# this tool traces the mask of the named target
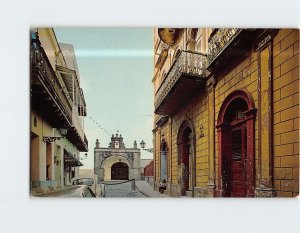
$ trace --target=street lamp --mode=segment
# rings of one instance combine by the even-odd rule
[[[141,148],[145,151],[147,151],[151,153],[153,153],[153,148],[145,148],[146,144],[143,139],[140,143]]]
[[[67,134],[67,129],[65,128],[60,128],[59,131],[62,136],[58,137],[44,136],[43,137],[43,141],[46,143],[50,143],[56,140],[60,140],[60,139],[65,137]]]
[[[146,144],[143,139],[140,143],[142,149],[144,149]]]

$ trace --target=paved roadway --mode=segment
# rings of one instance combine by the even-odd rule
[[[117,184],[125,181],[106,181],[108,182],[104,182],[105,186],[105,196],[106,198],[115,197],[143,197],[143,198],[146,196],[136,190],[132,190],[132,186],[131,181],[120,184]]]

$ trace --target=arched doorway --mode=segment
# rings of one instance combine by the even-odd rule
[[[114,180],[128,180],[129,176],[129,168],[127,164],[122,162],[116,162],[118,163],[114,163],[111,168],[111,179]]]
[[[193,175],[194,174],[193,161],[194,156],[193,151],[194,144],[193,129],[191,122],[187,120],[185,120],[182,124],[179,130],[177,142],[178,146],[178,159],[179,167],[181,175],[180,180],[181,178],[181,195],[183,196],[187,195],[187,191],[192,191],[194,185],[193,182],[194,182]]]
[[[219,152],[218,173],[219,174],[217,196],[234,197],[247,197],[254,196],[254,123],[256,110],[254,107],[254,102],[250,94],[241,90],[239,90],[232,93],[226,98],[221,107],[218,118],[217,133],[218,131],[218,148]]]
[[[160,177],[161,181],[166,180],[167,182],[167,145],[165,141],[166,140],[163,140],[161,145],[160,158],[160,165],[161,163],[160,169],[161,167],[160,172],[161,170],[160,174]]]

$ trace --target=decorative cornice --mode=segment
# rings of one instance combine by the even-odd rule
[[[207,80],[206,85],[207,91],[210,92],[216,84],[216,80],[214,76],[212,76]]]
[[[266,36],[262,41],[260,41],[256,50],[257,51],[261,49],[263,47],[270,41],[272,40],[270,39],[272,39],[270,35]]]

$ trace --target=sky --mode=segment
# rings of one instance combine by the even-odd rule
[[[80,86],[82,87],[87,107],[87,116],[84,122],[84,128],[89,144],[88,158],[80,161],[85,165],[80,168],[93,168],[95,140],[99,138],[100,147],[108,147],[110,140],[112,134],[118,133],[123,135],[125,146],[128,148],[133,147],[134,139],[139,144],[143,139],[146,143],[146,148],[153,148],[153,138],[152,134],[153,124],[153,88],[152,84],[153,72],[153,28],[73,28],[54,28],[57,40],[61,43],[73,44],[80,76]],[[141,150],[141,158],[148,159],[152,158],[152,154],[146,151]],[[84,157],[84,153],[81,153],[81,157]]]

